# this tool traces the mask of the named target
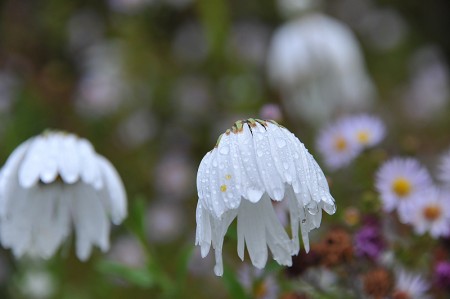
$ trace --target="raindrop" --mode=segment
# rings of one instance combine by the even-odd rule
[[[263,152],[261,150],[257,150],[256,152],[258,156],[258,157],[262,157],[263,156]]]
[[[228,146],[225,146],[221,147],[221,148],[219,152],[224,155],[227,155],[229,152],[229,148]]]
[[[282,147],[286,146],[286,141],[282,138],[278,138],[277,137],[276,142],[279,148],[284,148]]]
[[[289,164],[287,162],[283,162],[283,166],[285,170],[289,169]]]

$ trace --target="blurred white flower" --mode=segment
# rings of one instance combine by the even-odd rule
[[[432,185],[430,176],[427,170],[416,160],[412,158],[393,158],[382,165],[376,174],[376,188],[380,195],[384,210],[390,212],[396,209],[399,216],[400,221],[404,223],[412,223],[414,212],[417,208],[418,200],[426,195]]]
[[[109,41],[95,44],[87,49],[82,63],[82,75],[79,82],[75,98],[76,107],[79,112],[89,116],[107,115],[116,111],[125,100],[129,88],[126,81],[123,64],[123,45],[119,42],[113,42]]]
[[[246,243],[252,264],[258,268],[263,268],[267,260],[269,247],[275,260],[282,265],[292,265],[292,255],[297,255],[300,248],[298,236],[298,229],[300,225],[305,250],[309,252],[309,241],[308,234],[311,230],[320,226],[323,208],[328,214],[333,214],[336,208],[324,174],[312,156],[300,141],[289,131],[273,121],[249,119],[236,122],[233,127],[220,136],[215,148],[207,153],[200,164],[197,176],[197,185],[199,200],[197,206],[196,219],[197,223],[196,244],[201,246],[202,256],[207,256],[212,242],[216,258],[215,275],[223,275],[222,250],[224,236],[231,223],[237,216],[238,254],[242,260]],[[291,226],[292,240],[288,235],[278,219],[271,200],[278,201],[284,200],[288,202]]]
[[[408,116],[417,119],[432,120],[447,110],[450,97],[450,92],[449,85],[450,81],[449,74],[449,69],[439,50],[435,47],[431,46],[427,46],[418,50],[413,56],[411,60],[411,78],[408,86],[405,92],[403,100],[403,106]]]
[[[164,243],[170,242],[180,236],[184,228],[184,215],[177,204],[171,203],[167,203],[167,201],[155,203],[148,209],[145,220],[145,224],[147,235],[151,242]]]
[[[109,247],[110,217],[114,224],[119,224],[126,216],[126,195],[121,179],[110,162],[96,152],[88,141],[71,134],[59,132],[47,132],[23,142],[11,155],[2,170],[0,178],[0,239],[3,246],[11,249],[17,258],[25,254],[46,258],[51,257],[60,245],[70,234],[73,226],[76,233],[76,254],[80,260],[85,260],[89,257],[93,245],[97,245],[105,252]]]
[[[349,122],[344,119],[328,125],[325,128],[321,130],[317,140],[317,148],[321,154],[327,167],[334,170],[347,166],[358,156],[361,151],[361,147],[356,138],[354,138],[354,129]]]
[[[115,261],[130,267],[138,268],[146,266],[147,258],[144,250],[139,242],[135,237],[136,236],[128,235],[116,239],[112,245],[110,250],[108,254],[108,258]]]
[[[402,269],[396,272],[396,277],[394,289],[392,298],[397,299],[427,299],[432,297],[426,295],[426,292],[430,289],[430,284],[420,275],[416,275],[407,272]]]
[[[343,122],[347,122],[347,125],[350,131],[350,136],[361,148],[372,147],[376,145],[381,142],[385,135],[385,126],[381,119],[375,116],[364,114],[361,114],[348,117],[342,119]]]
[[[317,124],[329,119],[337,113],[350,112],[369,108],[373,104],[374,90],[372,82],[366,72],[361,51],[357,41],[350,29],[338,21],[324,15],[312,14],[286,24],[276,31],[272,39],[268,57],[268,75],[274,87],[280,90],[287,111],[298,118],[298,114],[310,123]]]
[[[417,200],[412,220],[412,224],[418,234],[423,234],[428,231],[434,239],[443,236],[448,236],[450,233],[450,198],[448,193],[435,187],[431,188]]]
[[[26,296],[26,298],[41,299],[50,298],[55,293],[56,285],[54,280],[50,273],[46,271],[42,270],[28,270],[20,283],[20,287],[19,288],[22,294]]]

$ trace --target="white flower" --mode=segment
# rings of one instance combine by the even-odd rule
[[[324,15],[316,14],[310,14],[286,24],[275,32],[269,49],[267,65],[269,78],[274,86],[280,90],[284,102],[288,108],[287,112],[298,117],[298,114],[311,123],[319,124],[338,113],[366,109],[373,103],[374,91],[373,85],[365,70],[362,54],[357,41],[350,29],[338,21]]]
[[[300,225],[305,250],[309,251],[308,232],[320,226],[322,209],[332,215],[335,211],[335,205],[323,172],[304,146],[291,132],[272,121],[249,119],[236,122],[232,129],[221,135],[215,148],[206,154],[199,167],[197,178],[197,185],[199,198],[196,215],[197,224],[196,244],[201,246],[202,257],[208,254],[211,244],[215,250],[216,264],[214,270],[217,275],[223,275],[222,252],[223,239],[229,225],[237,216],[238,255],[243,260],[245,243],[252,263],[258,268],[263,268],[267,260],[269,247],[275,260],[282,265],[292,265],[292,256],[299,252],[298,229]],[[278,220],[271,201],[288,201],[292,240]]]
[[[11,249],[16,257],[28,254],[45,258],[51,257],[60,245],[70,234],[73,226],[76,233],[76,254],[82,261],[89,257],[93,245],[97,245],[105,252],[109,246],[110,217],[114,224],[118,224],[126,217],[126,195],[121,179],[110,162],[95,152],[91,144],[86,140],[73,135],[60,132],[47,132],[23,142],[11,155],[2,170],[0,178],[0,240],[3,246]]]
[[[376,175],[376,188],[380,194],[383,205],[385,211],[390,212],[396,208],[400,219],[402,223],[410,223],[412,219],[412,215],[416,208],[417,200],[427,192],[432,184],[428,171],[416,160],[411,158],[394,158],[384,163],[378,171]]]
[[[430,286],[428,282],[427,282],[419,275],[415,275],[411,273],[406,272],[403,270],[399,270],[396,274],[396,280],[393,294],[393,298],[418,299],[423,299],[430,298],[429,296],[425,295],[428,290]]]
[[[450,233],[450,198],[445,191],[434,188],[430,188],[427,193],[423,194],[421,198],[418,199],[414,208],[415,209],[413,225],[417,233],[424,234],[427,230],[431,235],[432,237],[437,238],[441,236],[448,236]]]
[[[354,138],[354,128],[352,127],[350,122],[340,120],[327,126],[321,131],[317,140],[317,147],[323,158],[328,168],[335,170],[346,166],[358,156],[361,151],[361,147],[356,138]]]
[[[376,145],[381,142],[385,135],[385,127],[383,123],[380,118],[373,116],[365,114],[360,114],[345,118],[341,121],[348,123],[346,126],[350,131],[351,138],[358,144],[362,147],[360,148],[372,147]]]

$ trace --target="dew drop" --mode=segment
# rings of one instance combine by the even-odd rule
[[[225,146],[221,147],[221,148],[219,152],[223,155],[227,155],[229,152],[229,148],[228,146]]]
[[[287,162],[283,162],[283,166],[285,170],[289,169],[289,164]]]
[[[286,146],[286,141],[282,138],[278,138],[277,137],[276,142],[279,148],[284,148],[282,147]]]
[[[261,150],[257,150],[256,152],[258,157],[262,157],[263,156],[263,152]]]

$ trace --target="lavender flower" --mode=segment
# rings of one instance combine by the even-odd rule
[[[450,287],[450,262],[446,261],[440,261],[442,262],[438,262],[434,269],[434,273],[436,284],[441,287],[446,287],[446,288]]]
[[[355,252],[357,256],[364,256],[374,260],[377,259],[385,247],[381,231],[376,222],[371,222],[364,225],[361,229],[357,231],[354,238],[355,248]]]

